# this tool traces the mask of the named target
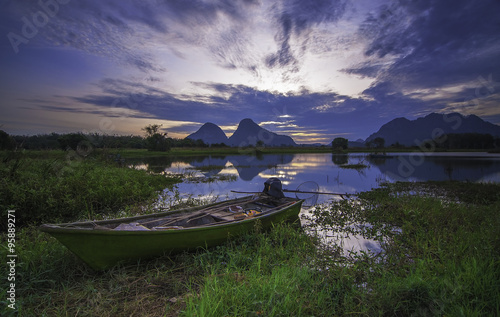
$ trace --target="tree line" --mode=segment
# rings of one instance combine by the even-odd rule
[[[69,149],[76,150],[79,148],[116,148],[147,149],[153,151],[168,151],[173,147],[209,147],[201,140],[181,139],[168,137],[167,133],[160,132],[161,125],[149,125],[141,129],[145,132],[145,136],[131,135],[105,135],[94,133],[71,133],[61,134],[57,133],[33,135],[29,136],[11,135],[0,129],[0,150],[11,150],[18,148],[33,150],[53,150],[60,149],[65,150]],[[221,145],[211,145],[214,146],[223,146]]]
[[[432,149],[441,149],[445,150],[462,149],[487,150],[496,149],[500,148],[500,137],[495,137],[490,134],[472,133],[463,133],[461,134],[453,133],[442,135],[435,139],[426,141],[421,144],[410,147],[423,148],[431,150]],[[378,137],[364,144],[368,148],[378,150],[382,150],[386,148],[385,143],[385,139]],[[348,149],[348,140],[340,137],[334,139],[331,144],[334,151],[340,151]],[[405,148],[405,146],[401,144],[397,143],[390,145],[391,148]]]
[[[468,133],[463,134],[447,134],[440,138],[435,140],[434,141],[437,147],[447,149],[482,149],[486,150],[500,147],[500,137],[494,137],[490,134]]]
[[[153,151],[168,151],[174,147],[210,147],[201,140],[183,139],[168,137],[167,133],[162,133],[160,129],[162,125],[153,125],[146,126],[142,129],[145,133],[145,136],[131,135],[124,136],[120,135],[105,135],[94,133],[41,134],[29,136],[10,135],[4,131],[0,129],[0,150],[20,148],[25,149],[36,150],[71,149],[76,150],[78,146],[82,147],[105,148],[116,148],[147,149]],[[466,133],[462,134],[445,134],[436,139],[421,145],[428,148],[447,149],[474,149],[487,150],[500,148],[500,138],[489,134],[471,133]],[[331,144],[334,151],[348,150],[348,140],[344,138],[335,138]],[[385,148],[385,140],[379,137],[365,144],[369,148],[381,150]],[[212,144],[211,147],[227,147],[227,145],[223,144]],[[404,148],[404,146],[397,144],[392,144],[391,147]]]

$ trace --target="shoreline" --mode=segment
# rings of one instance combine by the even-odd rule
[[[254,233],[237,239],[230,239],[223,246],[170,256],[164,256],[135,264],[120,265],[101,273],[94,272],[51,237],[40,232],[33,226],[18,228],[16,232],[16,251],[21,261],[15,271],[24,278],[16,285],[16,306],[22,315],[78,314],[106,316],[148,314],[173,316],[212,315],[233,315],[243,312],[268,315],[286,312],[290,315],[324,315],[326,311],[337,316],[357,312],[367,315],[409,315],[418,313],[432,315],[455,315],[460,312],[469,315],[496,315],[500,306],[498,264],[500,259],[498,233],[500,226],[500,184],[474,184],[463,182],[432,182],[388,184],[384,187],[361,193],[359,205],[346,200],[335,202],[314,211],[315,223],[327,229],[352,230],[382,241],[383,253],[375,256],[367,254],[341,254],[338,244],[320,248],[316,237],[284,223],[265,233],[256,227]],[[369,222],[371,226],[354,227],[349,224],[353,222]],[[7,237],[2,233],[0,242],[5,245]],[[3,266],[2,275],[8,274]]]
[[[330,148],[299,148],[295,147],[291,148],[282,148],[278,147],[276,148],[218,148],[214,149],[210,148],[173,148],[168,152],[155,152],[146,150],[126,149],[106,149],[107,152],[119,154],[125,158],[130,157],[138,157],[142,156],[146,157],[159,156],[184,156],[207,155],[251,155],[280,154],[324,153],[341,154],[361,153],[376,154],[381,152],[373,149],[349,149],[345,151],[339,152],[334,151]],[[464,149],[448,150],[422,151],[419,149],[389,149],[384,152],[388,155],[395,155],[405,153],[420,153],[424,155],[428,155],[434,153],[442,153],[446,155],[445,153],[453,154],[454,153],[486,153],[494,158],[496,154],[500,155],[500,153],[494,153],[482,150],[470,150]],[[96,149],[97,152],[104,150]]]

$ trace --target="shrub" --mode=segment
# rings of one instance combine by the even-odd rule
[[[17,155],[17,157],[4,159],[1,164],[0,172],[2,180],[0,182],[0,207],[3,214],[9,209],[15,209],[17,225],[34,224],[45,222],[65,221],[83,217],[93,217],[98,214],[115,212],[127,206],[141,203],[156,196],[157,192],[176,182],[176,180],[167,178],[163,176],[150,174],[146,171],[120,167],[113,163],[93,158],[77,158],[64,160],[60,158],[28,158]]]

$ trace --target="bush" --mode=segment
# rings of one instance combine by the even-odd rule
[[[0,130],[0,150],[11,150],[15,148],[15,141],[9,134],[2,130]]]
[[[128,205],[138,204],[155,197],[158,191],[172,184],[177,181],[163,176],[149,174],[145,171],[126,168],[121,168],[113,163],[100,160],[96,158],[66,157],[66,159],[56,158],[28,158],[18,154],[17,156],[5,158],[1,164],[0,172],[2,180],[0,182],[0,207],[3,214],[9,209],[15,209],[17,225],[36,224],[44,222],[50,222],[74,220],[83,217],[93,217],[98,214],[116,212]]]

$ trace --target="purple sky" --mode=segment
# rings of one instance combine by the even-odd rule
[[[457,112],[476,115],[495,124],[500,124],[500,0],[384,1],[380,0],[336,1],[197,0],[153,1],[44,0],[38,1],[0,1],[0,67],[0,128],[12,134],[32,134],[58,132],[94,132],[110,134],[142,134],[141,128],[149,124],[161,124],[170,137],[184,137],[195,131],[205,122],[217,123],[230,137],[241,119],[250,118],[267,129],[291,136],[298,143],[327,143],[337,136],[354,140],[367,137],[385,123],[397,117],[412,119],[434,112]]]

